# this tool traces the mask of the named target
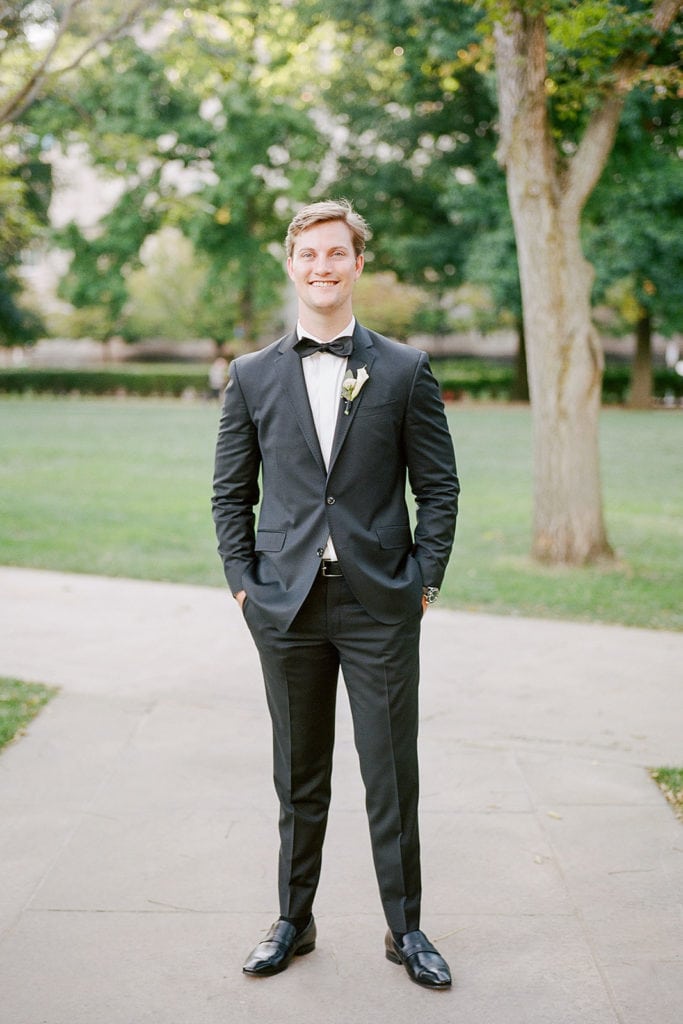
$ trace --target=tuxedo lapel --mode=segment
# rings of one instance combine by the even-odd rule
[[[356,398],[350,402],[348,414],[345,410],[345,402],[340,398],[335,434],[330,458],[329,473],[331,471],[347,436],[366,388],[371,386],[371,378],[369,378]],[[355,376],[361,367],[365,367],[369,375],[375,356],[374,347],[368,334],[358,323],[354,335],[354,348],[347,365],[347,369],[352,371]]]
[[[295,335],[288,335],[279,346],[276,367],[279,385],[290,403],[302,434],[323,474],[327,474],[311,410],[300,357],[293,347],[296,342]]]

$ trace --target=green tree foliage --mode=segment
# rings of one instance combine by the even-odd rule
[[[110,213],[100,223],[101,232],[91,239],[73,223],[67,226],[60,236],[63,245],[71,250],[73,255],[69,269],[61,283],[60,294],[78,308],[91,307],[103,307],[107,313],[107,334],[120,331],[123,309],[128,297],[125,275],[140,264],[139,251],[147,236],[159,227],[160,221],[158,214],[144,205],[150,186],[150,181],[146,180],[123,194]]]
[[[337,190],[348,191],[366,212],[374,228],[372,269],[391,268],[403,281],[416,282],[429,289],[427,302],[414,321],[415,328],[436,334],[454,328],[447,305],[453,288],[467,282],[485,286],[491,300],[471,318],[486,330],[502,324],[515,327],[520,337],[519,383],[515,395],[527,398],[519,285],[514,234],[506,197],[504,176],[494,157],[497,143],[495,85],[491,68],[491,53],[478,34],[479,15],[466,5],[448,0],[401,0],[397,3],[354,3],[339,10],[332,4],[323,5],[345,36],[340,44],[348,53],[369,52],[371,90],[364,74],[367,64],[349,60],[343,64],[341,80],[329,100],[346,135],[339,157]]]
[[[12,6],[0,59],[6,85],[0,85],[0,103],[7,103],[34,74],[55,41],[38,90],[16,127],[34,136],[40,150],[56,136],[63,148],[85,140],[90,160],[102,175],[121,181],[121,197],[96,230],[70,225],[61,238],[74,255],[62,292],[83,309],[106,309],[109,331],[127,330],[128,278],[140,270],[140,247],[164,225],[179,227],[192,242],[202,287],[203,309],[210,311],[218,341],[238,333],[257,338],[281,300],[282,231],[297,204],[329,192],[350,194],[375,228],[368,270],[386,271],[431,290],[430,326],[445,329],[439,296],[468,279],[488,285],[496,307],[513,320],[520,311],[514,238],[500,170],[494,159],[497,142],[492,43],[481,20],[486,7],[492,21],[514,5],[443,0],[350,0],[341,7],[328,0],[226,0],[162,4],[85,0],[55,4],[23,1]],[[530,6],[548,15],[550,63],[546,94],[558,162],[570,160],[626,33],[636,46],[645,45],[647,3],[558,0]],[[27,242],[40,228],[40,219],[25,206],[30,193],[25,178],[13,211],[28,223]],[[132,12],[147,15],[135,32],[121,26]],[[656,288],[660,309],[671,283],[647,278]],[[667,83],[667,63],[660,59],[655,87]],[[17,186],[16,166],[0,169]],[[43,156],[33,163],[49,170]],[[608,252],[605,241],[594,252]]]
[[[354,291],[354,311],[361,321],[372,324],[373,328],[391,337],[403,340],[414,330],[421,311],[426,307],[427,297],[423,288],[399,283],[394,272],[381,271],[368,274],[363,274],[356,284]]]
[[[172,341],[180,341],[196,337],[220,337],[223,327],[221,320],[225,303],[216,310],[206,303],[206,280],[208,272],[208,261],[197,254],[191,242],[178,228],[167,226],[145,240],[140,250],[141,266],[128,274],[126,283],[128,299],[123,310],[122,333],[127,339],[162,338]]]
[[[232,3],[174,6],[148,39],[128,39],[98,64],[82,68],[69,112],[51,110],[46,117],[66,118],[71,138],[86,140],[92,162],[101,172],[121,178],[125,191],[94,237],[71,225],[62,240],[75,254],[62,293],[76,304],[105,303],[109,308],[112,330],[120,329],[127,295],[126,276],[139,266],[139,249],[145,237],[163,225],[176,225],[187,234],[206,267],[203,300],[212,312],[218,341],[238,335],[250,342],[281,303],[283,230],[297,204],[306,201],[318,182],[327,144],[316,123],[316,94],[305,88],[311,72],[307,43],[302,41],[294,10],[283,10],[281,4],[236,0]]]
[[[45,238],[51,183],[51,171],[46,152],[54,140],[51,131],[37,115],[37,106],[45,97],[57,95],[64,79],[83,62],[98,55],[142,14],[154,7],[150,0],[132,0],[122,4],[107,0],[16,0],[12,4],[0,3],[0,343],[14,344],[32,340],[43,327],[35,316],[23,308],[20,301],[21,285],[17,272],[20,263],[36,239]]]
[[[674,333],[683,321],[683,242],[680,229],[683,212],[683,167],[679,153],[680,127],[680,110],[663,88],[659,97],[655,88],[650,96],[640,91],[628,98],[616,144],[603,177],[587,206],[584,233],[586,252],[596,268],[595,294],[599,300],[617,303],[622,329],[635,331],[636,344],[629,404],[636,407],[649,407],[653,393],[652,334],[656,330],[666,335]]]
[[[338,187],[349,190],[370,213],[376,234],[373,245],[378,266],[394,268],[404,280],[474,281],[490,287],[497,307],[515,317],[522,315],[514,233],[505,192],[505,178],[495,160],[497,118],[492,45],[485,35],[492,26],[481,18],[485,6],[491,17],[504,15],[510,5],[434,0],[355,0],[342,7],[322,0],[317,9],[336,19],[342,38],[339,44],[349,55],[370,52],[369,67],[349,61],[329,99],[330,106],[348,134],[339,160]],[[607,2],[537,4],[548,12],[550,76],[547,83],[549,107],[559,154],[572,154],[594,106],[589,92],[599,90],[606,64],[616,59],[629,32],[633,47],[649,42],[642,4],[621,5]],[[621,167],[607,176],[589,215],[609,201],[618,209],[622,202],[623,184],[638,164],[635,138],[622,152]],[[660,71],[648,77],[666,92],[676,54],[670,53],[669,62],[660,55]],[[602,247],[592,250],[600,276],[612,281],[609,256],[601,268]],[[631,136],[628,112],[619,139]]]
[[[60,82],[62,76],[80,65],[92,55],[97,55],[146,14],[158,13],[159,5],[149,0],[47,0],[16,0],[11,4],[3,3],[0,7],[0,64],[3,74],[0,86],[0,125],[19,121],[38,98],[51,92]]]
[[[681,109],[664,95],[661,100],[640,92],[629,97],[616,143],[603,177],[587,206],[585,235],[587,251],[596,268],[596,295],[602,299],[610,287],[623,278],[631,279],[638,309],[649,314],[654,326],[667,335],[680,328],[683,318],[683,239],[680,228],[683,217],[683,164],[679,156]]]
[[[100,61],[82,68],[67,106],[59,96],[43,102],[34,116],[44,130],[55,129],[66,142],[85,142],[89,159],[101,175],[120,181],[122,192],[111,210],[102,219],[96,231],[82,229],[73,221],[56,237],[73,255],[69,269],[61,285],[60,294],[78,308],[101,307],[107,311],[107,334],[123,330],[122,313],[128,297],[126,275],[140,265],[139,251],[147,236],[157,231],[176,203],[176,189],[163,178],[168,139],[173,139],[176,125],[199,119],[197,102],[169,80],[160,61],[140,47],[131,37],[124,40]]]
[[[489,82],[477,70],[482,54],[476,31],[477,17],[469,9],[450,0],[402,0],[367,3],[353,0],[343,6],[322,2],[318,8],[337,22],[339,48],[345,56],[338,81],[324,98],[342,132],[335,188],[350,193],[360,209],[366,211],[374,230],[372,269],[392,269],[403,280],[430,286],[436,293],[463,281],[471,224],[463,223],[462,203],[453,197],[460,186],[475,181],[481,164],[491,158],[495,140],[494,127],[495,105]]]
[[[12,138],[0,151],[0,344],[22,344],[36,337],[42,326],[37,317],[22,306],[20,301],[21,285],[18,273],[25,251],[37,235],[45,230],[51,191],[50,167],[43,159],[39,138],[29,131],[16,129],[11,132]]]

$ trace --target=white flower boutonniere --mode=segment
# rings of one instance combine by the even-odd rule
[[[365,366],[359,368],[355,377],[352,370],[347,370],[342,385],[342,397],[345,403],[345,407],[344,411],[345,415],[349,414],[351,403],[359,394],[369,377],[368,373]]]

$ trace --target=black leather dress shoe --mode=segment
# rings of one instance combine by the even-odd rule
[[[294,925],[284,920],[278,920],[271,927],[266,936],[249,955],[243,967],[243,972],[252,976],[270,976],[285,971],[293,957],[306,954],[314,950],[317,933],[314,919],[311,915],[310,923],[298,934]]]
[[[386,958],[392,962],[404,966],[411,980],[422,986],[437,989],[443,989],[451,986],[451,976],[448,964],[429,941],[422,931],[416,930],[403,934],[400,945],[389,930],[386,935],[385,942]]]

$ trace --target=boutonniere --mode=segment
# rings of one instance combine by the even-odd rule
[[[345,415],[349,414],[351,403],[359,394],[369,377],[368,373],[365,366],[359,368],[355,377],[352,370],[347,370],[342,385],[342,397],[345,403],[345,407],[344,411]]]

